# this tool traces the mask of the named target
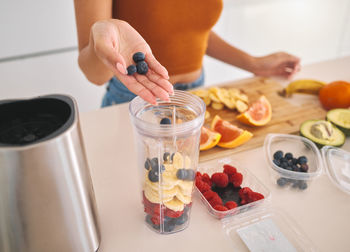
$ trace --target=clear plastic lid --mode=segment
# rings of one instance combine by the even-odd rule
[[[279,209],[264,208],[260,208],[253,211],[248,211],[240,215],[239,218],[226,218],[222,219],[223,227],[226,234],[232,242],[233,247],[233,251],[248,251],[252,252],[269,251],[269,252],[276,251],[290,252],[303,251],[319,251],[316,247],[303,231],[298,227],[295,220]]]
[[[335,186],[336,185],[340,189],[346,193],[350,194],[350,152],[334,147],[328,146],[324,146],[321,151],[324,164],[326,172],[328,176]]]

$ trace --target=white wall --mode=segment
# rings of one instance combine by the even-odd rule
[[[85,111],[98,108],[104,91],[104,87],[97,87],[87,81],[79,69],[77,63],[77,53],[74,49],[77,44],[73,0],[62,1],[44,0],[27,1],[23,0],[0,0],[0,99],[23,97],[28,97],[50,93],[64,93],[72,95],[77,99],[80,110]],[[279,50],[283,50],[297,55],[302,58],[302,64],[308,64],[314,62],[343,56],[350,55],[350,0],[224,0],[224,10],[218,23],[214,29],[220,35],[231,43],[257,56],[267,54]],[[250,74],[219,62],[205,56],[204,64],[206,79],[208,85],[250,76]],[[46,56],[34,57],[37,53],[49,51],[54,53]],[[62,49],[67,52],[56,53]],[[29,58],[20,58],[27,55]]]

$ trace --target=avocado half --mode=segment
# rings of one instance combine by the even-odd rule
[[[326,119],[327,120],[331,122],[341,130],[346,136],[350,136],[350,109],[344,109],[338,108],[340,109],[334,109],[327,112]]]
[[[316,144],[319,149],[326,145],[331,146],[337,147],[341,147],[345,142],[346,137],[343,132],[331,123],[325,120],[307,120],[301,124],[300,129],[300,135],[307,138],[312,141]]]

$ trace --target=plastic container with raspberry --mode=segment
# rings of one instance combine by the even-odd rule
[[[314,143],[308,139],[301,136],[282,134],[268,134],[265,139],[264,146],[265,157],[271,176],[272,181],[278,188],[285,189],[289,189],[300,192],[306,190],[314,179],[321,175],[323,163],[320,151]]]
[[[267,187],[262,184],[256,177],[236,161],[229,158],[223,158],[225,159],[214,160],[206,162],[200,164],[196,176],[196,188],[202,201],[208,210],[210,214],[216,218],[220,219],[248,211],[250,209],[255,208],[263,204],[270,196],[270,192]]]

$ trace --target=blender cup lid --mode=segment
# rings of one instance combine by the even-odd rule
[[[350,152],[348,152],[339,148],[328,146],[324,146],[321,151],[324,163],[325,169],[331,181],[340,189],[350,195]]]

